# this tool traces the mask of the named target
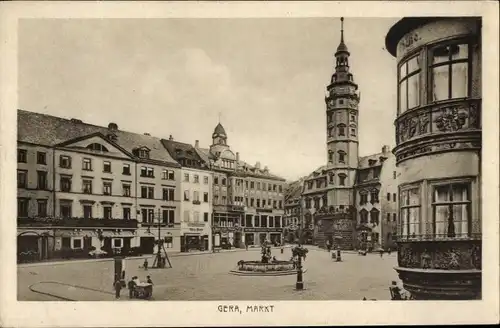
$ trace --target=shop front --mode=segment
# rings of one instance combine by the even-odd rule
[[[281,245],[283,238],[283,228],[244,228],[245,243],[249,246],[257,246],[262,244],[266,241],[270,242],[274,245]]]
[[[210,239],[211,232],[208,224],[201,222],[199,223],[181,223],[181,252],[202,251],[209,250],[211,247],[210,243],[211,237]]]

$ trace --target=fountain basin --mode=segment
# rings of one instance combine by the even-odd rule
[[[271,263],[263,263],[259,261],[240,261],[238,264],[238,268],[230,271],[231,274],[247,276],[276,276],[293,275],[297,274],[297,269],[296,269],[293,261],[275,261]]]

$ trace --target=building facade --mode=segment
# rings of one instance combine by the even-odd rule
[[[395,248],[393,240],[393,236],[395,232],[397,216],[397,173],[395,169],[395,157],[391,152],[389,146],[384,146],[381,153],[368,156],[361,157],[359,161],[355,190],[357,220],[356,225],[357,239],[357,248],[370,251],[382,248],[384,249]]]
[[[304,179],[301,197],[300,215],[305,231],[303,243],[310,241],[321,247],[325,247],[328,240],[333,247],[344,249],[362,248],[368,249],[396,247],[392,241],[396,226],[397,210],[397,200],[395,196],[397,188],[395,181],[396,174],[395,159],[388,146],[384,146],[381,153],[360,157],[358,137],[359,111],[360,94],[349,64],[350,53],[344,40],[343,18],[341,18],[341,33],[340,42],[335,53],[335,71],[326,90],[326,165],[321,166]],[[309,238],[308,227],[313,227],[313,238]],[[385,194],[390,194],[389,198],[382,198]]]
[[[284,209],[284,219],[285,223],[284,230],[284,237],[286,242],[293,243],[301,241],[303,232],[305,227],[303,216],[301,216],[302,209],[301,202],[301,197],[304,185],[303,178],[293,182],[288,185],[285,190],[284,197],[285,202]]]
[[[182,252],[196,251],[202,251],[212,249],[212,232],[211,227],[212,205],[212,173],[207,165],[202,160],[192,145],[175,141],[171,138],[168,140],[162,140],[163,144],[170,154],[181,166],[181,186],[180,211],[181,215],[180,238],[180,246]],[[173,197],[169,195],[168,198]]]
[[[167,246],[177,250],[180,246],[179,227],[179,208],[175,200],[163,200],[161,188],[179,189],[180,165],[173,160],[164,149],[159,139],[149,136],[120,131],[115,123],[110,123],[107,128],[87,124],[77,119],[70,120],[47,115],[18,110],[18,251],[35,251],[40,259],[52,257],[64,250],[87,252],[90,248],[102,249],[108,252],[139,247],[145,253],[151,252],[155,241],[158,237],[157,231],[150,229],[160,221],[163,228],[160,238],[165,239]]]
[[[212,143],[209,149],[200,148],[197,141],[195,148],[198,154],[209,167],[213,173],[213,186],[212,191],[213,199],[212,238],[214,247],[238,247],[242,248],[248,245],[259,245],[264,240],[282,242],[284,205],[283,188],[285,180],[270,173],[267,167],[261,168],[258,162],[254,167],[240,160],[238,152],[233,152],[227,142],[227,135],[223,126],[219,122],[212,135]]]
[[[398,97],[396,125],[396,147],[394,151],[400,175],[398,179],[399,196],[398,247],[398,265],[397,270],[405,288],[417,299],[476,299],[481,297],[481,75],[481,20],[477,18],[430,18],[403,18],[390,29],[386,37],[386,47],[390,54],[398,59]]]

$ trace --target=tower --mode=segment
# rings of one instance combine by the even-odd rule
[[[344,19],[342,16],[341,21],[341,37],[340,42],[335,53],[335,71],[327,88],[325,100],[326,104],[327,130],[327,169],[329,176],[329,184],[333,189],[328,196],[328,201],[329,205],[346,207],[345,206],[353,205],[355,177],[358,164],[358,106],[359,102],[358,85],[354,82],[353,75],[350,71],[349,60],[350,54],[344,40],[344,31],[343,27]]]

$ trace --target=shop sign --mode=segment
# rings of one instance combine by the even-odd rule
[[[188,227],[203,227],[206,225],[203,223],[188,223]]]
[[[201,228],[189,228],[189,231],[192,232],[201,232],[205,229]]]

